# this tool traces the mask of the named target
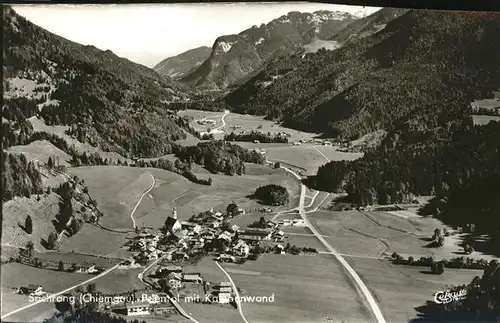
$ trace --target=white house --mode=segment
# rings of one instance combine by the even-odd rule
[[[129,303],[125,305],[127,316],[145,315],[149,315],[150,313],[150,304],[146,302],[140,302],[133,304]]]
[[[249,248],[248,244],[241,240],[234,246],[234,248],[233,249],[236,254],[243,257],[247,257],[250,251],[250,246]]]

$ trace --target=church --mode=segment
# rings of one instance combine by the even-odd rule
[[[182,227],[181,224],[177,218],[177,214],[175,206],[172,210],[172,215],[168,217],[166,221],[164,226],[165,230],[173,234],[174,233],[180,231]]]

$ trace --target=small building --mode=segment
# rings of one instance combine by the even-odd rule
[[[253,143],[256,144],[260,144],[260,141],[258,140],[254,140]]]
[[[150,314],[151,306],[149,303],[145,302],[138,302],[136,303],[128,303],[125,305],[126,313],[127,316],[145,315],[149,315]]]
[[[220,234],[217,238],[219,240],[223,240],[229,243],[232,241],[232,237],[226,232],[224,232]]]
[[[199,233],[201,229],[201,226],[198,224],[192,222],[184,221],[180,223],[183,230],[186,230],[191,231],[197,233]]]
[[[332,146],[332,143],[330,141],[326,141],[322,143],[324,144],[322,145],[327,146]]]
[[[230,303],[231,299],[231,294],[229,293],[219,293],[217,297],[218,297],[218,303],[221,304],[226,304]]]
[[[21,294],[32,295],[40,295],[43,293],[43,289],[42,286],[33,284],[30,284],[29,286],[23,287],[20,288],[20,292]]]
[[[247,257],[250,251],[250,246],[249,248],[248,244],[241,240],[234,246],[233,250],[238,256]]]
[[[285,247],[283,245],[279,244],[275,246],[275,252],[279,254],[285,254]]]
[[[234,225],[231,226],[230,230],[234,233],[239,232],[237,231],[241,228],[239,226],[234,224]]]
[[[197,283],[201,283],[203,282],[203,278],[202,278],[200,273],[184,273],[182,277],[182,281],[185,282]]]
[[[217,286],[218,288],[227,287],[232,287],[232,283],[227,281],[223,282],[220,282]]]
[[[236,213],[236,215],[245,215],[246,213],[244,209],[240,208],[239,207]]]
[[[258,236],[243,234],[242,234],[237,237],[245,241],[254,242],[258,242],[264,239],[262,238],[264,237]]]
[[[155,314],[166,314],[175,312],[175,309],[171,304],[167,303],[162,303],[158,304],[155,304],[151,306],[151,311]]]
[[[220,260],[226,262],[235,262],[236,260],[237,259],[233,256],[226,254],[222,254],[217,258]]]
[[[231,293],[232,291],[232,287],[219,287],[218,292],[221,293]]]
[[[181,251],[176,251],[172,256],[172,260],[174,261],[185,260],[189,259],[189,257],[186,253]]]
[[[92,274],[98,272],[98,269],[96,269],[95,265],[91,265],[93,266],[81,266],[77,268],[76,272],[79,273],[87,273]]]

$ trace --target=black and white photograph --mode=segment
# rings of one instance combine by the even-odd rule
[[[482,9],[376,6],[368,3],[284,2],[49,4],[2,4],[3,24],[1,221],[0,322],[13,323],[363,323],[500,322],[500,12]]]

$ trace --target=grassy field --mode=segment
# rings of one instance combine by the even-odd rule
[[[6,322],[20,322],[24,323],[29,322],[42,322],[46,319],[50,318],[53,314],[57,312],[54,303],[43,302],[32,307],[6,317],[3,321]],[[15,293],[15,291],[9,288],[2,287],[1,292],[1,314],[3,315],[26,305],[29,304],[29,300],[28,296]]]
[[[24,246],[28,241],[32,241],[36,249],[43,250],[41,243],[42,238],[47,239],[48,235],[55,230],[52,221],[59,210],[59,195],[52,193],[49,195],[41,195],[41,200],[37,201],[35,197],[27,198],[16,198],[7,202],[2,205],[3,216],[2,227],[2,244],[7,244],[17,246]],[[33,224],[33,233],[29,236],[19,224],[24,226],[25,220],[28,215],[32,218]]]
[[[302,139],[307,140],[312,139],[319,134],[308,133],[284,127],[272,121],[266,120],[261,116],[256,116],[233,113],[229,113],[225,118],[226,125],[223,129],[225,133],[229,133],[233,132],[238,133],[242,131],[254,131],[276,133],[285,133],[290,134],[289,140],[290,142],[297,141]],[[192,117],[195,119],[191,122],[191,126],[198,131],[205,131],[209,128],[214,128],[222,126],[221,118],[224,112],[217,112],[193,110],[185,110],[183,111],[179,111],[179,115]],[[199,125],[196,121],[204,118],[210,119],[218,122],[214,125]]]
[[[318,146],[307,145],[297,146],[289,146],[283,147],[267,148],[267,158],[271,160],[277,160],[303,168],[307,171],[307,175],[315,175],[319,167],[325,164],[330,160],[351,160],[359,158],[363,155],[362,154],[356,153],[347,153],[336,151],[336,147]]]
[[[145,285],[138,278],[138,274],[144,270],[144,268],[123,269],[119,269],[119,268],[106,275],[92,282],[96,284],[96,288],[99,292],[108,293],[124,293],[128,291],[144,289]]]
[[[1,266],[2,272],[1,279],[2,287],[19,287],[26,286],[30,284],[37,284],[42,286],[45,291],[50,292],[58,292],[79,283],[89,279],[91,276],[85,274],[62,272],[37,268],[16,263],[9,263]]]
[[[123,260],[117,259],[105,258],[82,254],[63,252],[46,252],[44,253],[37,253],[36,257],[42,260],[53,261],[57,262],[61,260],[66,263],[73,263],[89,265],[94,265],[106,268],[112,267]]]
[[[270,296],[274,294],[274,302],[250,303],[244,303],[242,309],[250,322],[324,322],[326,317],[334,318],[336,322],[343,320],[347,322],[371,322],[371,316],[365,309],[363,302],[350,284],[343,270],[337,262],[329,255],[305,256],[281,255],[265,254],[256,261],[249,261],[242,265],[224,264],[225,269],[232,271],[231,275],[233,280],[243,291],[242,296]]]
[[[167,216],[171,214],[171,209],[175,205],[180,219],[186,220],[194,214],[214,208],[214,210],[224,212],[228,204],[233,201],[246,210],[260,208],[257,202],[247,197],[253,193],[257,187],[271,183],[286,186],[291,196],[290,206],[298,202],[300,187],[294,179],[282,170],[276,170],[260,165],[247,165],[247,174],[240,176],[231,176],[211,174],[213,182],[211,186],[205,186],[191,183],[183,178],[173,181],[163,180],[162,178],[167,172],[160,170],[148,169],[157,180],[157,185],[150,193],[153,198],[145,198],[136,212],[136,219],[143,225],[157,228],[163,224]]]
[[[48,141],[44,140],[35,141],[27,145],[21,146],[15,146],[9,147],[7,151],[15,153],[21,153],[25,154],[28,161],[32,160],[37,159],[41,162],[46,163],[49,157],[58,157],[60,165],[66,166],[66,167],[70,166],[69,161],[71,157]]]
[[[423,305],[428,301],[432,300],[434,293],[448,289],[449,286],[467,284],[476,276],[481,276],[483,271],[477,270],[457,270],[447,269],[443,275],[433,275],[422,273],[424,269],[420,267],[416,267],[393,265],[389,262],[370,259],[350,258],[345,258],[351,265],[371,291],[378,303],[387,322],[406,322],[417,317],[417,313],[415,308]]]
[[[85,167],[71,168],[67,171],[70,175],[78,177],[85,180],[85,185],[87,185],[90,193],[97,201],[98,207],[105,215],[100,221],[101,224],[107,227],[115,229],[133,229],[133,224],[130,215],[131,212],[143,193],[150,187],[153,181],[150,175],[144,169],[122,166],[95,166],[93,167]]]
[[[500,116],[496,116],[480,115],[472,115],[472,117],[474,125],[485,125],[489,123],[494,121],[496,122],[500,122]]]

